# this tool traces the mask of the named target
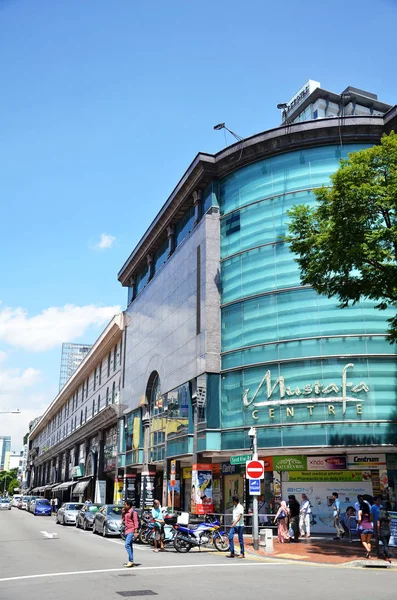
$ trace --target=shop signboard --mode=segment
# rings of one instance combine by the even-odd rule
[[[136,474],[126,474],[125,477],[125,499],[127,499],[131,501],[134,507],[135,505],[136,507]]]
[[[143,509],[153,506],[154,499],[155,485],[155,481],[156,471],[142,471],[141,478],[141,487],[140,508]]]
[[[303,471],[307,470],[307,461],[305,456],[272,456],[273,462],[273,471]]]
[[[369,481],[372,489],[372,481],[370,475],[367,479],[365,476],[366,474],[361,471],[350,471],[346,470],[344,471],[292,471],[287,473],[284,477],[291,482],[356,482]]]
[[[245,463],[243,464],[231,464],[228,462],[223,462],[221,466],[221,471],[222,475],[232,475],[236,473],[241,473],[245,472]]]
[[[71,472],[71,474],[72,478],[77,477],[84,477],[85,475],[85,466],[82,464],[72,467]]]
[[[212,488],[212,464],[197,464],[192,466],[192,483],[191,506],[191,510],[192,514],[205,514],[212,513],[214,509],[213,507]]]
[[[392,546],[397,547],[397,512],[391,511],[389,511],[389,515],[391,516],[390,529],[391,534],[390,539],[389,545]]]
[[[235,456],[230,457],[230,464],[233,465],[245,464],[246,462],[252,458],[252,454],[250,453],[251,454],[247,454]]]
[[[325,470],[346,470],[347,468],[346,456],[338,455],[332,456],[307,456],[307,470],[311,471],[316,470],[316,471]]]
[[[354,454],[347,457],[347,468],[355,470],[363,470],[380,469],[384,470],[386,467],[386,454],[361,454]]]
[[[319,481],[303,481],[295,482],[291,481],[282,481],[282,497],[286,497],[291,494],[295,495],[299,502],[303,493],[308,497],[312,507],[311,530],[312,533],[322,533],[335,534],[335,530],[333,522],[333,516],[332,497],[333,491],[338,493],[341,506],[341,517],[344,518],[347,507],[353,506],[357,500],[357,496],[367,494],[372,495],[372,481]],[[337,472],[327,471],[326,473],[331,476],[339,474]]]

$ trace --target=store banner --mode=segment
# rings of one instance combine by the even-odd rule
[[[276,456],[272,457],[273,465],[273,471],[303,471],[307,470],[307,459],[305,456],[301,456]]]
[[[135,507],[136,505],[136,478],[137,478],[136,474],[126,474],[125,477],[125,486],[126,498],[124,499],[127,499],[131,501],[133,506]]]
[[[285,480],[292,482],[361,482],[365,480],[371,482],[371,489],[372,485],[371,476],[364,478],[365,474],[361,471],[349,471],[290,471],[283,476]]]
[[[212,464],[199,464],[195,465],[192,465],[192,482],[191,505],[191,513],[199,515],[211,513],[214,511],[212,493],[213,493],[212,484]]]
[[[311,527],[311,533],[322,533],[335,534],[336,532],[333,523],[333,518],[332,495],[334,491],[338,493],[341,506],[341,518],[344,519],[348,507],[353,506],[357,500],[357,496],[367,494],[372,495],[372,485],[371,481],[350,481],[332,482],[320,481],[315,482],[310,480],[298,482],[282,481],[282,496],[285,500],[290,494],[294,494],[300,503],[302,493],[306,494],[312,506]],[[334,473],[327,471],[328,475],[339,475],[335,471]]]
[[[120,504],[123,502],[124,496],[124,478],[122,477],[116,477],[114,482],[114,486],[113,503],[116,504]]]
[[[347,465],[346,456],[337,455],[333,456],[307,456],[307,470],[310,471],[317,470],[315,471],[324,470],[347,470]]]
[[[351,455],[347,457],[347,469],[359,470],[382,469],[383,471],[386,467],[386,454],[357,454],[355,455]]]
[[[264,464],[264,468],[265,472],[272,472],[275,470],[273,466],[273,457],[259,457],[260,460],[263,460]]]
[[[140,509],[152,508],[154,502],[155,484],[156,471],[142,471],[141,478],[141,484]]]

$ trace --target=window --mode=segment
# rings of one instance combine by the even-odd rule
[[[108,406],[109,402],[109,387],[107,387],[106,392],[106,406]]]
[[[85,423],[87,420],[87,411],[88,413],[87,409],[87,405],[85,408]]]
[[[99,394],[97,402],[97,411],[99,414],[100,408],[101,398]]]
[[[80,427],[83,423],[83,410],[81,410],[80,417]]]
[[[101,385],[102,373],[102,361],[99,366],[99,386]]]
[[[111,352],[109,352],[108,359],[108,365],[107,372],[107,376],[110,377],[111,365]]]
[[[239,212],[235,213],[234,213],[226,219],[225,226],[225,235],[228,236],[236,232],[240,231],[240,213]]]
[[[94,373],[94,377],[93,388],[94,392],[96,390],[96,386],[97,372],[97,368],[95,368]]]
[[[92,403],[92,417],[94,416],[95,412],[95,401],[93,398]]]
[[[120,351],[119,349],[120,354],[119,363],[121,367],[122,357],[122,340],[121,338],[120,345]]]
[[[112,387],[112,404],[114,403],[115,399],[115,390],[116,384],[114,380]]]
[[[89,377],[88,375],[86,382],[86,398],[88,398],[89,382]]]
[[[116,369],[117,361],[117,343],[116,346],[114,348],[113,365],[113,371],[117,370]]]
[[[66,426],[66,436],[68,436],[68,429],[69,423],[67,423]]]

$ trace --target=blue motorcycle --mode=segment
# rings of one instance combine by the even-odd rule
[[[201,546],[214,546],[219,552],[227,552],[231,548],[227,534],[221,528],[220,521],[213,516],[205,515],[205,522],[199,524],[193,527],[178,524],[174,524],[176,534],[173,541],[176,551],[182,553],[186,553],[194,546],[201,548]]]

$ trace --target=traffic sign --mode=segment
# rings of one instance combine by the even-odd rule
[[[235,465],[244,464],[251,459],[252,455],[250,454],[244,454],[246,455],[242,455],[234,456],[230,457],[230,464]]]
[[[260,495],[260,480],[258,479],[250,479],[249,482],[249,494],[252,495]]]
[[[246,462],[246,477],[249,479],[264,479],[264,461],[260,460],[251,460]]]

